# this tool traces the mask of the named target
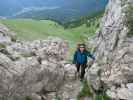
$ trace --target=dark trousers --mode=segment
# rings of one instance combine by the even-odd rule
[[[77,63],[76,65],[77,69],[77,73],[78,71],[79,73],[81,68],[81,73],[80,78],[83,79],[85,74],[85,70],[87,66],[86,62],[85,64],[83,64]]]

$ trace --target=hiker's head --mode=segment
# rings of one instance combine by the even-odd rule
[[[85,51],[85,44],[80,44],[79,49],[82,53],[83,52]]]

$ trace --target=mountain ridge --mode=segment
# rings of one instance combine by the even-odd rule
[[[0,6],[0,16],[10,18],[28,18],[43,19],[47,19],[48,17],[53,18],[55,17],[55,19],[64,20],[66,18],[68,18],[67,21],[70,20],[78,18],[84,16],[88,15],[97,11],[102,10],[104,9],[108,1],[109,0],[99,0],[101,1],[95,0],[71,0],[71,2],[66,0],[57,0],[59,1],[53,0],[38,0],[40,1],[32,0],[27,0],[29,1],[24,0],[18,1],[20,0],[15,0],[9,1],[11,0],[4,0],[6,1],[1,1]],[[55,9],[50,9],[53,8]]]

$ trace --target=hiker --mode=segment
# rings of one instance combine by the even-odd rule
[[[86,50],[85,45],[86,44],[81,44],[80,44],[78,49],[77,47],[77,51],[76,49],[73,59],[73,64],[76,64],[77,70],[78,75],[80,75],[80,80],[82,81],[84,78],[85,70],[87,66],[87,57],[90,57],[94,62],[95,58],[90,52]],[[80,67],[81,69],[81,76],[80,73]]]

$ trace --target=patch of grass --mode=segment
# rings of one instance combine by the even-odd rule
[[[8,98],[6,97],[0,97],[0,100],[8,100]]]
[[[129,29],[128,34],[129,37],[133,36],[133,5],[129,4],[129,5],[126,11],[126,24],[128,28]]]
[[[79,93],[77,97],[77,100],[81,100],[81,98],[86,97],[92,97],[93,95],[87,82],[88,81],[83,81],[83,87],[81,91]]]
[[[96,94],[95,98],[94,95],[91,90],[89,85],[88,85],[87,81],[83,81],[83,87],[79,93],[77,97],[77,100],[84,100],[84,97],[90,97],[95,99],[93,100],[110,100],[112,99],[108,97],[104,91],[103,89],[103,92],[99,93],[101,94]]]
[[[0,44],[0,49],[6,48],[7,47],[3,44]]]
[[[61,99],[58,95],[57,97],[56,95],[55,100],[61,100]]]
[[[102,94],[100,95],[96,95],[96,96],[95,100],[111,100],[106,94]]]
[[[29,96],[27,96],[26,95],[25,100],[31,100],[33,99]]]

